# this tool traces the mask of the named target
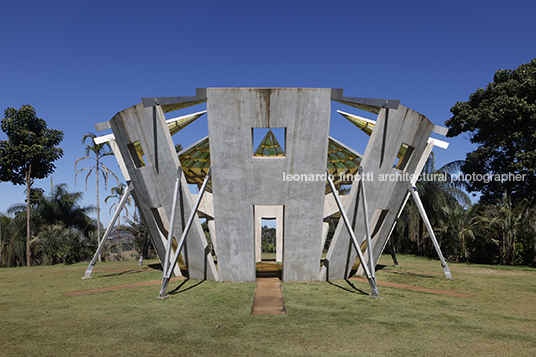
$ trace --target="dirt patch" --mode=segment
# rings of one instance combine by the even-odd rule
[[[286,314],[286,310],[283,295],[281,288],[281,282],[279,278],[271,277],[273,278],[258,278],[257,281],[251,315],[269,315]]]

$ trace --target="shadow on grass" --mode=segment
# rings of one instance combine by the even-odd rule
[[[345,279],[346,283],[352,288],[348,288],[337,284],[329,280],[326,282],[338,288],[346,291],[352,293],[364,295],[370,295],[369,293],[362,290],[356,287],[352,282],[347,279]]]
[[[110,277],[123,276],[121,275],[131,274],[142,273],[147,272],[152,270],[150,269],[130,269],[132,270],[127,270],[119,272],[114,273],[110,273],[98,276],[99,278]]]
[[[159,263],[155,263],[153,264],[148,264],[147,266],[152,269],[157,270],[163,271],[163,268],[161,264]]]
[[[198,286],[204,282],[206,280],[201,280],[195,284],[188,287],[182,290],[180,290],[190,279],[188,278],[184,280],[176,287],[176,288],[171,291],[168,292],[168,295],[174,295],[185,292],[193,288]]]
[[[400,275],[404,275],[417,277],[428,278],[437,278],[436,276],[420,274],[406,271],[398,271],[394,270],[386,269],[385,272],[392,273]],[[440,274],[444,274],[442,273],[437,273]]]
[[[149,268],[156,270],[163,271],[162,265],[159,263],[156,263],[147,265]],[[188,272],[186,268],[181,266],[180,268],[182,276],[188,277]]]

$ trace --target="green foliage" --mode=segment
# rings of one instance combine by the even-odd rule
[[[536,203],[536,58],[529,63],[523,64],[514,70],[498,70],[495,74],[493,82],[489,83],[485,89],[479,88],[470,96],[468,101],[456,103],[451,109],[453,116],[444,123],[450,128],[448,136],[452,137],[468,132],[471,143],[480,145],[475,151],[468,153],[461,169],[465,174],[497,174],[510,173],[526,175],[524,181],[472,181],[467,184],[469,192],[478,191],[482,193],[481,202],[491,203],[501,198],[505,190],[515,203],[527,198],[532,206]]]
[[[90,259],[97,246],[95,240],[84,236],[81,231],[74,228],[68,228],[62,224],[45,225],[37,237],[33,239],[32,243],[36,245],[36,253],[41,253],[42,255],[43,264],[72,263]]]
[[[499,204],[489,207],[488,212],[488,220],[490,228],[492,228],[492,232],[501,245],[501,249],[500,262],[507,265],[516,265],[523,264],[523,242],[521,241],[522,231],[527,223],[534,220],[534,215],[533,210],[528,209],[527,201],[523,201],[514,206],[507,193],[505,193],[502,200]]]
[[[26,176],[31,165],[31,173],[30,178],[35,179],[39,179],[44,178],[54,172],[55,168],[54,162],[63,156],[63,150],[57,146],[63,139],[63,132],[58,130],[48,129],[46,122],[42,119],[37,117],[35,109],[31,106],[25,105],[18,110],[11,108],[6,109],[4,114],[5,116],[1,123],[1,129],[7,135],[8,140],[0,141],[0,181],[7,181],[17,185],[22,185],[26,184]]]
[[[452,162],[438,169],[435,166],[435,155],[431,153],[423,169],[423,177],[427,178],[419,181],[415,184],[424,208],[432,226],[438,228],[434,231],[440,245],[442,245],[445,232],[442,228],[447,221],[448,223],[447,210],[453,210],[457,208],[463,209],[470,205],[470,201],[466,194],[456,186],[457,182],[442,179],[457,171],[460,162]],[[396,228],[395,241],[396,250],[402,252],[420,255],[436,259],[437,255],[419,212],[414,202],[411,198],[407,203],[402,213]]]
[[[491,264],[504,264],[509,265],[534,264],[536,249],[536,209],[529,207],[526,200],[516,204],[512,203],[509,195],[504,193],[501,200],[492,203],[471,205],[466,195],[454,186],[455,182],[435,180],[427,180],[416,183],[423,204],[445,257],[451,260]],[[402,253],[409,253],[434,258],[438,257],[415,204],[409,200],[401,215],[393,234],[396,250]],[[459,163],[453,162],[436,171],[432,154],[422,172],[427,175],[449,174],[456,171]]]
[[[276,229],[274,228],[269,228],[269,227],[265,225],[266,226],[262,226],[261,239],[261,248],[262,252],[267,253],[275,253],[276,251]]]
[[[42,264],[53,264],[61,262],[69,263],[89,259],[96,249],[95,221],[88,216],[95,209],[91,206],[80,206],[83,195],[79,192],[70,193],[67,189],[66,184],[59,184],[47,195],[43,195],[31,205],[32,222],[30,227],[32,235],[31,246],[35,248],[32,257],[33,263]],[[24,264],[26,225],[27,210],[24,204],[16,204],[9,207],[8,214],[14,217],[2,216],[2,236],[5,243],[3,253],[5,266],[19,266]]]
[[[111,188],[111,195],[107,196],[104,200],[107,204],[109,199],[115,199],[116,201],[110,206],[109,213],[111,214],[113,209],[117,207],[126,190],[127,187],[125,183],[121,183],[117,186]],[[133,201],[131,196],[127,197],[126,202],[123,208],[125,212],[127,219],[129,214],[128,207]]]
[[[36,212],[40,220],[43,225],[62,224],[66,227],[70,228],[74,228],[86,234],[96,229],[95,222],[88,216],[96,209],[92,206],[81,206],[80,203],[83,198],[83,193],[79,192],[68,192],[66,184],[59,184],[54,187],[52,192],[47,196],[43,196],[39,202]]]
[[[143,254],[144,258],[155,258],[157,257],[155,249],[151,249],[151,244],[147,245],[148,241],[150,238],[145,224],[141,218],[140,213],[136,211],[133,215],[132,220],[127,217],[127,225],[122,228],[132,234],[135,248],[136,252],[141,256]],[[147,251],[144,250],[148,247]]]
[[[479,204],[475,204],[466,208],[459,205],[441,206],[444,216],[443,223],[436,229],[442,232],[444,242],[442,250],[447,253],[455,260],[464,262],[468,260],[473,260],[475,256],[480,249],[476,243],[483,238],[490,238],[487,242],[494,246],[497,242],[489,234],[485,234],[483,226],[487,223],[483,216],[484,206]],[[490,252],[490,248],[484,251]]]
[[[26,265],[31,266],[31,234],[30,230],[31,218],[31,206],[32,192],[31,187],[33,180],[48,177],[55,169],[54,162],[63,156],[63,150],[57,146],[63,139],[63,131],[48,129],[45,121],[37,116],[34,108],[26,104],[18,110],[11,108],[6,109],[4,118],[1,122],[1,129],[6,133],[8,140],[0,141],[0,181],[8,181],[17,185],[26,184],[27,229],[26,242]]]

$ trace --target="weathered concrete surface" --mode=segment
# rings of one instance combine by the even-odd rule
[[[428,142],[430,132],[439,130],[421,114],[400,105],[396,110],[393,101],[350,97],[342,97],[342,90],[307,88],[209,88],[191,100],[179,103],[182,108],[207,99],[209,141],[205,138],[204,154],[210,144],[210,161],[212,169],[212,193],[205,193],[197,214],[206,218],[218,260],[218,271],[215,266],[199,221],[195,219],[182,253],[192,278],[228,281],[255,281],[255,261],[260,259],[260,222],[262,217],[277,217],[277,260],[282,262],[282,281],[303,281],[323,279],[339,279],[347,277],[357,254],[344,223],[340,220],[322,269],[318,266],[331,219],[338,216],[338,208],[331,194],[325,196],[325,176],[328,148],[331,99],[379,114],[360,166],[371,179],[364,181],[368,205],[367,213],[372,237],[373,260],[376,264],[408,196],[409,176],[419,174],[432,147]],[[176,172],[179,164],[161,107],[148,107],[138,104],[119,113],[110,122],[98,124],[103,128],[111,127],[115,135],[112,146],[125,177],[135,185],[133,196],[152,237],[160,259],[164,260]],[[285,157],[254,157],[253,134],[255,128],[284,128],[284,138],[279,138],[285,153]],[[359,241],[364,242],[365,216],[358,192],[359,181],[354,181],[350,194],[340,197]],[[179,236],[196,199],[189,191],[185,180],[182,176],[178,216],[174,226],[175,238]],[[407,154],[395,169],[394,164],[402,144],[408,145]],[[143,149],[144,158],[131,149],[134,143]],[[381,179],[390,174],[403,178]],[[269,207],[277,207],[277,213],[268,212]]]
[[[284,174],[323,174],[326,169],[327,148],[331,101],[331,89],[278,88],[271,89],[249,88],[207,88],[207,103],[212,172],[215,226],[218,239],[218,270],[221,281],[255,281],[254,205],[283,205],[285,214],[283,233],[283,280],[318,280],[319,266],[321,254],[322,228],[325,188],[325,180],[299,182],[284,180]],[[286,128],[285,158],[253,158],[253,128]]]
[[[412,110],[401,105],[398,110],[390,109],[386,125],[386,109],[380,109],[377,122],[366,149],[361,165],[365,175],[369,175],[374,180],[364,180],[369,220],[375,264],[380,257],[390,233],[407,198],[409,181],[410,175],[418,175],[422,169],[422,159],[424,155],[428,156],[430,146],[426,143],[435,125],[425,117]],[[350,236],[344,223],[340,220],[326,257],[326,263],[321,272],[320,278],[339,279],[347,278],[357,255],[355,248],[351,245]],[[358,240],[364,243],[365,235],[364,210],[358,192],[359,181],[354,181],[345,208]],[[412,147],[413,151],[403,169],[397,169],[392,166],[403,143]],[[365,260],[368,261],[368,254],[364,254]],[[386,175],[393,175],[390,179]],[[381,177],[388,178],[382,181]]]
[[[114,133],[117,146],[134,187],[133,195],[137,206],[151,236],[161,262],[164,262],[173,200],[174,185],[176,180],[179,163],[171,137],[161,107],[151,107],[145,108],[141,103],[120,112],[109,121],[111,128]],[[217,280],[218,275],[201,226],[199,220],[195,219],[189,232],[182,254],[185,259],[190,278]],[[194,205],[194,201],[183,174],[182,174],[178,213],[174,225],[174,239],[178,240],[188,217]],[[144,163],[137,157],[132,145],[137,142],[141,144],[144,155]]]

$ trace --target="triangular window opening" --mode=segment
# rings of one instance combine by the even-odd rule
[[[253,128],[253,148],[255,149],[253,155],[255,157],[266,157],[268,158],[285,157],[286,132],[286,128]]]

